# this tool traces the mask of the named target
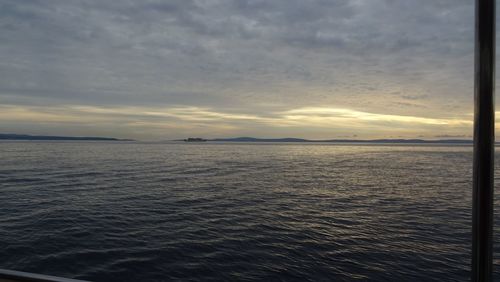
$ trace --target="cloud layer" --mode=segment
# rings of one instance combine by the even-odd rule
[[[382,137],[433,137],[438,135],[469,136],[471,132],[473,77],[473,2],[463,0],[416,1],[368,0],[257,0],[83,1],[31,1],[0,0],[0,102],[3,106],[0,121],[0,131],[30,133],[111,135],[144,139],[169,139],[201,134],[207,137],[220,136],[252,135],[265,137],[295,136],[311,138],[333,138],[356,135],[361,138]]]

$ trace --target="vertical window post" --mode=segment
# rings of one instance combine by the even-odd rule
[[[474,127],[474,149],[473,172],[473,205],[472,256],[472,262],[471,281],[492,281],[492,253],[493,213],[494,149],[495,141],[494,134],[495,120],[494,113],[495,63],[495,0],[476,0],[475,23],[475,85],[474,94],[475,104]]]

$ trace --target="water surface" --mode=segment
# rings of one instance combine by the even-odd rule
[[[0,267],[96,281],[163,281],[168,280],[209,281],[468,281],[470,264],[471,178],[472,147],[468,146],[425,146],[301,144],[188,144],[182,143],[160,144],[105,142],[0,142]],[[500,279],[499,268],[495,265],[495,276]],[[499,242],[499,231],[496,227],[495,242]],[[495,247],[496,259],[500,248]]]

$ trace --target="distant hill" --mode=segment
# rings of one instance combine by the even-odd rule
[[[248,137],[238,137],[236,138],[223,138],[211,139],[208,141],[213,141],[234,142],[310,142],[312,141],[304,139],[296,138],[285,138],[267,139]]]
[[[320,142],[351,143],[389,143],[418,144],[472,144],[472,140],[452,139],[433,140],[413,139],[380,139],[368,140],[346,139],[339,139],[317,140],[312,140],[296,138],[265,138],[243,137],[238,137],[234,138],[221,138],[211,139],[207,141],[232,142],[301,142],[316,143]]]
[[[56,136],[42,136],[34,135],[14,134],[0,134],[0,140],[52,140],[83,141],[134,141],[130,139],[122,139],[103,137],[78,137]]]

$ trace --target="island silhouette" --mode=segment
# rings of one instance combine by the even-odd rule
[[[246,137],[224,138],[203,139],[203,138],[198,137],[196,138],[178,139],[173,141],[200,140],[211,142],[275,142],[298,143],[397,143],[420,144],[472,144],[472,140],[462,139],[437,139],[433,140],[419,139],[336,139],[314,140],[299,138],[294,138],[290,137],[284,138],[264,138]]]

